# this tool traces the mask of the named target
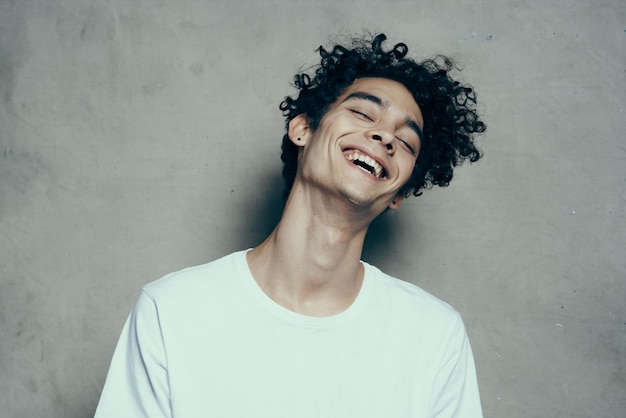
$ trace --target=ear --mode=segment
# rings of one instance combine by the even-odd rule
[[[288,134],[289,138],[295,145],[300,147],[305,145],[309,137],[310,131],[307,119],[305,114],[302,113],[290,120],[288,127]]]
[[[404,200],[404,197],[399,195],[398,195],[391,201],[388,207],[393,210],[397,209]]]

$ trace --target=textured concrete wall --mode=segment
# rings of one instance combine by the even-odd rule
[[[281,206],[279,146],[283,123],[277,105],[290,90],[291,74],[317,61],[314,49],[334,34],[366,29],[387,31],[392,41],[406,40],[419,56],[441,52],[455,55],[464,65],[463,78],[476,86],[490,130],[480,141],[486,158],[473,166],[462,166],[450,188],[429,191],[376,223],[364,257],[385,270],[417,284],[454,305],[465,318],[475,352],[486,417],[622,417],[626,408],[626,145],[623,127],[626,117],[626,4],[621,0],[535,0],[314,1],[290,0],[259,1],[35,0],[0,0],[0,410],[5,417],[89,417],[94,411],[117,337],[141,286],[173,270],[207,261],[259,242],[275,223]]]

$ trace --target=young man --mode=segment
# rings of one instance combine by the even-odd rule
[[[481,157],[471,138],[486,128],[474,111],[475,99],[472,89],[449,78],[450,62],[444,58],[417,63],[406,57],[407,47],[400,43],[390,50],[383,49],[384,34],[368,42],[358,40],[350,47],[320,48],[321,64],[312,75],[297,75],[298,98],[287,97],[281,106],[287,117],[287,132],[283,140],[284,177],[290,190],[282,218],[270,236],[257,248],[232,254],[211,263],[175,273],[145,286],[122,332],[95,417],[287,417],[291,418],[326,417],[482,417],[472,355],[463,324],[456,311],[416,286],[391,277],[360,260],[365,235],[371,221],[387,209],[396,209],[404,198],[429,185],[448,185],[453,167],[466,158],[474,161]]]

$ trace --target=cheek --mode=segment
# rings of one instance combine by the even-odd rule
[[[410,164],[412,165],[406,165],[406,166],[402,168],[401,174],[398,179],[398,184],[402,187],[406,186],[413,175],[414,165]]]
[[[416,163],[416,159],[411,157],[412,158],[403,158],[399,165],[400,169],[401,176],[404,182],[408,181],[412,174]]]

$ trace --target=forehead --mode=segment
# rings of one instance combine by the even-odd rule
[[[361,78],[354,81],[342,94],[338,99],[336,103],[340,103],[353,93],[358,92],[370,94],[380,98],[387,108],[392,111],[405,114],[415,121],[421,126],[423,126],[423,118],[421,110],[412,95],[404,85],[396,81],[384,78]]]

